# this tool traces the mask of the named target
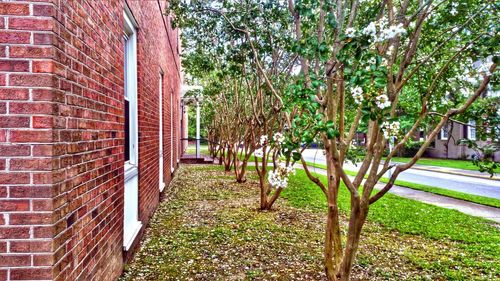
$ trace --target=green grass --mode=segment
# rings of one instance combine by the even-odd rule
[[[387,194],[370,207],[369,221],[378,223],[390,229],[403,233],[418,235],[433,239],[448,239],[459,242],[458,247],[465,252],[472,253],[472,255],[464,258],[465,263],[483,268],[487,271],[498,271],[500,267],[500,232],[486,220],[466,215],[455,210],[447,209],[404,198],[391,194]],[[296,175],[290,179],[289,187],[283,191],[282,196],[288,200],[293,206],[301,208],[325,210],[326,206],[326,199],[321,190],[310,181],[302,170],[298,170]],[[348,213],[350,196],[346,188],[342,186],[339,195],[339,207],[343,213]],[[442,266],[443,270],[447,270],[446,261],[437,261],[441,264],[427,265],[428,266]],[[326,183],[326,176],[318,175],[322,181]],[[461,279],[456,276],[447,276],[453,279]],[[482,256],[481,260],[474,260],[477,256]]]
[[[423,191],[462,200],[493,207],[500,208],[500,200],[498,199],[475,195],[431,186],[399,180],[395,180],[395,185]],[[322,169],[326,169],[326,165],[315,163],[308,162],[309,167],[314,167]],[[347,174],[354,177],[357,173],[353,171],[346,171],[346,175]],[[384,177],[380,179],[380,182],[387,183],[388,179]],[[309,170],[314,171],[314,168]]]
[[[424,158],[422,158],[417,161],[417,164],[427,166],[431,166],[451,168],[460,169],[465,170],[478,171],[478,167],[473,164],[472,161],[468,160],[446,159]],[[393,157],[391,161],[405,163],[407,163],[412,159],[408,157]],[[496,168],[494,172],[500,172],[500,168]]]
[[[208,150],[208,146],[206,145],[200,145],[200,154],[202,155],[206,155],[206,156],[210,155],[209,151]],[[192,145],[188,146],[185,153],[188,154],[195,154],[196,152],[196,147],[195,145]]]

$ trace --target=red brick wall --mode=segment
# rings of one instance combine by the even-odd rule
[[[0,280],[91,280],[113,280],[121,273],[123,262],[123,154],[124,150],[123,73],[123,13],[125,1],[92,1],[41,0],[0,3]],[[174,108],[173,117],[178,118],[179,66],[177,33],[171,30],[169,20],[162,15],[166,3],[162,1],[129,1],[130,8],[139,26],[138,35],[139,184],[140,219],[145,226],[159,201],[158,141],[159,135],[158,90],[160,69],[164,72],[164,177],[167,184],[170,179],[170,151],[179,151],[170,147],[170,107]],[[174,120],[174,131],[178,137],[178,119]],[[174,94],[174,105],[170,105],[170,93]]]

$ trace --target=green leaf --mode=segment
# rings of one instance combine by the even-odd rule
[[[293,152],[292,155],[293,160],[298,161],[301,159],[301,153],[297,152]]]

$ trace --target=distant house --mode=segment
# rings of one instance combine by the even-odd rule
[[[130,256],[176,167],[182,149],[180,143],[180,86],[181,82],[178,32],[171,27],[170,18],[164,14],[167,2],[163,0],[153,1],[116,0],[112,1],[83,0],[77,1],[28,0],[24,1],[1,1],[0,6],[0,280],[116,280],[122,271],[125,260]]]
[[[476,127],[477,125],[475,120],[468,120],[467,125],[451,121],[444,127],[442,129],[432,144],[426,151],[426,156],[430,157],[439,158],[464,159],[470,159],[477,156],[474,150],[467,148],[467,146],[457,144],[458,140],[465,139],[476,140]],[[491,85],[482,95],[481,98],[490,97],[500,97],[500,91],[493,89]],[[487,144],[493,144],[500,148],[500,143],[498,139],[494,141],[490,139],[486,141],[478,141],[479,146],[483,146]],[[485,65],[487,65],[480,60],[473,63],[473,68],[479,69]],[[493,157],[493,161],[500,161],[500,151],[497,151]],[[491,63],[492,56],[485,59]],[[463,78],[466,80],[474,80],[474,78]],[[424,135],[422,131],[420,135]]]
[[[438,158],[461,159],[471,159],[476,156],[477,152],[469,148],[465,145],[456,144],[459,140],[464,139],[476,140],[476,123],[474,120],[470,120],[467,125],[454,122],[449,122],[447,126],[442,129],[436,138],[427,149],[425,153],[425,157]],[[498,139],[496,142],[492,140],[485,141],[477,141],[480,146],[488,144],[495,144],[499,147]],[[493,161],[500,161],[500,151],[497,151],[493,157]]]

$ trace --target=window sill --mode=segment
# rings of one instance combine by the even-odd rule
[[[138,169],[137,165],[130,164],[129,162],[126,162],[124,166],[125,182],[131,179],[137,175],[138,175]]]

